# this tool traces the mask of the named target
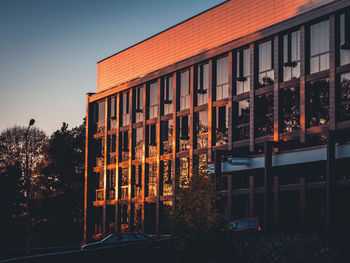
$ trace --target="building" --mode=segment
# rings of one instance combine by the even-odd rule
[[[179,182],[188,178],[194,169],[208,169],[208,163],[214,164],[216,173],[222,180],[222,194],[227,218],[254,216],[264,216],[268,227],[319,227],[331,229],[334,225],[350,219],[347,209],[350,198],[350,175],[347,170],[350,152],[347,142],[350,124],[350,2],[345,0],[247,0],[243,1],[227,1],[122,51],[98,62],[97,93],[87,94],[87,108],[84,240],[106,233],[129,230],[151,233],[163,233],[167,231],[167,212],[173,204]]]

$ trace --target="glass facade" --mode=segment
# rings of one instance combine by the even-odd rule
[[[243,42],[241,48],[233,45],[231,50],[226,50],[221,54],[213,54],[212,58],[204,55],[203,60],[193,58],[193,64],[182,64],[181,68],[164,69],[163,74],[152,80],[148,79],[144,84],[135,79],[135,85],[114,93],[108,91],[109,95],[101,99],[101,94],[90,101],[92,116],[89,121],[89,131],[92,135],[91,143],[93,169],[91,173],[96,193],[94,206],[100,206],[104,200],[111,207],[116,199],[122,200],[117,204],[119,225],[118,232],[122,228],[134,227],[135,231],[141,231],[143,211],[145,222],[154,218],[157,210],[155,197],[159,198],[159,217],[164,203],[165,211],[172,205],[174,194],[180,187],[185,187],[192,173],[208,174],[208,160],[213,163],[214,151],[231,149],[244,154],[252,152],[262,154],[264,141],[275,138],[315,145],[319,145],[320,139],[324,142],[331,123],[337,130],[347,126],[350,119],[350,49],[347,45],[347,32],[350,31],[344,10],[334,14],[335,24],[326,17],[302,24],[306,28],[300,27],[287,28],[266,39],[256,39],[253,43]],[[232,180],[234,186],[248,188],[250,184],[249,177]],[[191,98],[190,89],[193,83],[193,109],[191,107]],[[256,90],[251,94],[250,90],[253,85]],[[335,31],[331,31],[330,25],[334,25]],[[336,50],[330,52],[333,43]],[[232,62],[232,73],[228,70]],[[334,52],[335,58],[331,57]],[[193,71],[193,82],[191,76]]]

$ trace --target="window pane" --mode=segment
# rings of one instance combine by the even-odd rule
[[[150,84],[149,89],[149,119],[156,118],[158,115],[158,82],[154,82]]]
[[[256,137],[265,136],[273,134],[273,94],[263,94],[265,95],[257,96],[255,98],[256,114],[255,118],[256,128]]]
[[[228,142],[228,115],[227,106],[223,106],[215,109],[215,131],[216,145],[224,144]]]
[[[309,127],[312,127],[321,125],[325,125],[329,123],[329,79],[321,79],[323,80],[318,80],[307,84],[307,89],[309,96],[309,105],[308,109],[309,115]]]
[[[271,85],[274,83],[274,75],[272,57],[272,40],[259,44],[259,79],[258,88]]]
[[[197,140],[197,148],[201,148],[209,146],[208,145],[208,111],[206,110],[204,111],[196,112],[195,115],[195,124]]]
[[[283,40],[283,80],[286,81],[300,77],[300,31],[296,31],[291,33],[284,35]]]
[[[173,78],[171,75],[170,77],[166,77],[164,78],[163,93],[163,115],[165,115],[169,114],[173,112],[173,103],[172,105],[173,99]]]
[[[156,196],[157,194],[157,167],[156,163],[150,163],[152,164],[148,164],[148,168],[147,185],[148,186],[147,189],[146,196]]]
[[[197,104],[198,106],[201,105],[208,103],[208,98],[209,78],[209,64],[204,64],[197,67]]]
[[[135,113],[136,111],[135,118],[135,122],[139,122],[143,121],[143,89],[141,86],[139,89],[138,87],[135,91],[136,98],[135,99]]]
[[[323,21],[310,26],[310,74],[329,69],[329,20]]]
[[[341,75],[341,81],[339,105],[339,121],[343,121],[350,120],[350,73],[346,73]]]
[[[235,103],[236,111],[236,127],[234,137],[237,140],[244,140],[249,138],[249,133],[250,111],[250,107],[249,100],[243,100]]]
[[[281,122],[281,131],[284,132],[291,132],[296,130],[299,129],[300,125],[299,120],[299,87],[293,87],[291,88],[281,89],[279,94],[280,98],[280,102]]]
[[[345,14],[341,14],[343,15],[340,15],[340,54],[340,65],[350,64],[350,50],[348,49],[343,49],[342,47],[345,43]],[[350,23],[347,28],[350,30]]]
[[[237,52],[237,69],[236,76],[237,82],[236,86],[237,86],[236,94],[239,94],[250,91],[250,51],[249,49],[245,49]]]
[[[170,160],[166,160],[168,161],[164,161],[161,163],[162,167],[162,182],[161,180],[162,186],[162,195],[164,196],[168,195],[172,195],[172,187],[173,173],[171,165],[172,161]]]
[[[226,56],[216,61],[216,100],[218,100],[223,99],[228,97],[228,57]]]
[[[180,76],[180,110],[183,110],[189,108],[190,98],[190,85],[189,80],[190,82],[189,74],[189,70],[182,72]]]

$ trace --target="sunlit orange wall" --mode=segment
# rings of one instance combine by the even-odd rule
[[[190,57],[204,51],[228,42],[291,17],[326,2],[331,2],[331,0],[231,0],[221,5],[170,29],[122,52],[98,63],[97,74],[97,91],[100,92],[156,70],[172,64],[176,62]]]

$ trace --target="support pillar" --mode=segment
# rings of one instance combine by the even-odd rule
[[[326,177],[326,227],[327,231],[331,232],[334,228],[335,208],[335,187],[336,183],[335,166],[335,131],[329,130],[327,134],[327,154]]]
[[[255,190],[254,181],[254,177],[255,176],[251,175],[249,177],[249,217],[254,217],[254,204]]]
[[[274,210],[273,217],[274,217],[273,220],[275,226],[278,226],[279,224],[279,180],[278,176],[274,176],[274,180],[273,187],[274,189],[273,193],[274,197],[273,199],[274,207],[273,212]]]
[[[265,151],[265,157],[264,178],[264,207],[265,229],[269,231],[272,227],[272,219],[271,221],[272,213],[272,188],[271,190],[272,182],[272,142],[266,141],[264,145]]]

